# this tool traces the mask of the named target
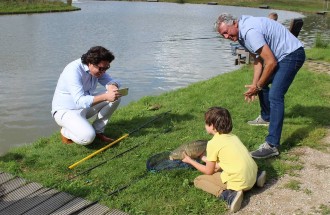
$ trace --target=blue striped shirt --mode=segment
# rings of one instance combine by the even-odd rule
[[[286,56],[304,45],[284,26],[280,23],[266,17],[257,17],[242,15],[239,19],[238,25],[239,31],[239,43],[247,49],[252,53],[258,55],[257,51],[266,44],[270,47],[277,61],[279,62]]]

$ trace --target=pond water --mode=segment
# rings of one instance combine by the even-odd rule
[[[234,58],[231,54],[229,41],[221,38],[213,30],[213,24],[220,13],[228,12],[237,16],[244,14],[259,16],[267,16],[271,10],[212,5],[179,4],[171,3],[149,2],[84,1],[73,3],[82,10],[73,12],[23,15],[12,15],[0,16],[0,60],[1,64],[0,95],[0,154],[7,152],[9,148],[31,143],[41,137],[49,136],[59,129],[50,114],[52,96],[59,76],[66,64],[78,58],[92,46],[101,45],[111,50],[116,57],[109,72],[113,76],[120,79],[125,87],[130,87],[129,95],[122,100],[122,106],[148,95],[158,95],[164,92],[187,86],[191,83],[207,79],[240,68],[234,65]],[[329,32],[329,19],[315,15],[304,17],[305,23],[300,36],[308,48],[312,43],[317,32]],[[279,21],[288,26],[290,19],[304,16],[298,13],[275,10],[279,15]]]

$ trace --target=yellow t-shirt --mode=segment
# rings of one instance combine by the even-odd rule
[[[247,149],[236,135],[230,134],[222,134],[216,133],[212,139],[208,143],[206,148],[208,161],[213,161],[218,163],[222,170],[221,175],[221,179],[223,183],[227,183],[227,189],[237,190],[247,190],[251,189],[254,185],[256,181],[257,173],[257,165],[249,153]]]

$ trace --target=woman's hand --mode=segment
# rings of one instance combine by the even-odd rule
[[[107,85],[106,87],[107,91],[105,94],[106,98],[107,101],[112,102],[116,101],[117,100],[121,97],[121,95],[118,91],[118,87],[116,85],[112,84],[111,85]]]

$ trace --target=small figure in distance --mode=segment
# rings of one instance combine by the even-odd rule
[[[271,12],[270,14],[269,12],[268,18],[272,19],[276,21],[278,20],[278,14],[275,12]]]

